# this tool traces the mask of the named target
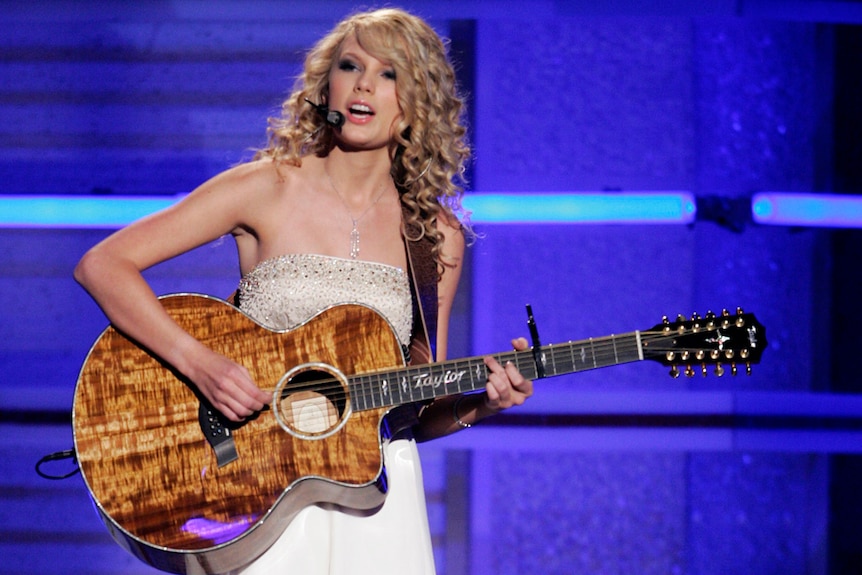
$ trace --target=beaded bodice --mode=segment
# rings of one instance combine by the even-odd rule
[[[290,329],[302,323],[327,307],[344,303],[361,303],[372,307],[389,320],[403,345],[410,341],[412,321],[412,305],[409,279],[403,269],[379,263],[311,254],[287,254],[262,261],[241,279],[238,290],[240,309],[270,329]]]

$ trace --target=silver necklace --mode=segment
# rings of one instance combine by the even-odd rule
[[[359,254],[360,232],[359,234],[358,224],[373,207],[378,203],[385,191],[388,183],[385,179],[380,191],[374,200],[358,217],[354,217],[346,201],[341,193],[334,183],[328,171],[324,169],[330,185],[344,206],[346,211],[352,222],[352,229],[350,233],[350,258],[356,260]]]

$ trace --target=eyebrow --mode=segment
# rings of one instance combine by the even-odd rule
[[[363,56],[357,52],[351,49],[347,49],[338,55],[337,60],[340,60],[346,57],[351,57],[358,60],[362,60]],[[376,60],[381,63],[384,67],[395,68],[394,64],[388,61],[382,60],[363,50],[364,53],[370,58]]]

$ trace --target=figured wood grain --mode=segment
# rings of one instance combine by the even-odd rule
[[[75,445],[80,467],[91,494],[110,529],[115,525],[127,533],[114,535],[124,547],[143,545],[147,560],[158,567],[185,572],[174,564],[178,558],[158,558],[160,552],[212,551],[217,562],[239,566],[254,557],[227,559],[217,553],[225,537],[183,529],[201,519],[238,527],[233,538],[260,539],[258,546],[243,542],[243,555],[262,553],[298,510],[321,499],[351,508],[371,508],[383,503],[380,421],[385,409],[352,412],[334,434],[321,439],[299,439],[280,427],[271,410],[266,410],[234,431],[238,460],[218,468],[214,451],[204,437],[198,421],[199,400],[192,386],[156,357],[110,326],[95,343],[80,373],[73,406]],[[245,366],[261,389],[273,390],[282,376],[294,366],[317,362],[330,365],[349,375],[403,364],[402,350],[389,324],[374,311],[361,305],[334,306],[293,331],[267,330],[222,300],[196,295],[181,295],[162,298],[165,309],[181,326],[210,347]],[[319,489],[306,489],[305,482],[320,482]],[[263,529],[261,519],[265,517],[273,528]]]

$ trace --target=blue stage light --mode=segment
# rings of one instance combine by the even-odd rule
[[[862,197],[858,196],[826,194],[764,192],[755,194],[752,199],[752,217],[755,222],[768,225],[815,227],[857,228],[862,227]]]
[[[519,194],[497,193],[478,193],[465,195],[463,202],[465,208],[472,212],[471,219],[472,223],[491,224],[535,224],[539,223],[626,224],[642,223],[655,224],[684,224],[694,222],[696,207],[693,195],[685,192],[644,193],[525,193]]]
[[[696,213],[696,197],[687,192],[596,193],[467,193],[464,198],[464,207],[472,212],[471,221],[477,224],[687,224],[694,222]],[[176,203],[183,196],[0,196],[0,228],[117,228]],[[768,225],[857,228],[862,227],[862,196],[769,192],[754,194],[751,204],[752,218],[757,223]]]
[[[13,228],[120,228],[137,219],[165,208],[177,201],[179,197],[153,196],[142,196],[138,197],[118,196],[0,196],[0,227]]]
[[[464,198],[464,207],[472,212],[473,223],[492,224],[582,223],[595,224],[624,224],[639,223],[664,224],[693,222],[696,210],[694,196],[685,192],[656,193],[467,193]],[[0,196],[0,227],[118,228],[144,216],[169,206],[179,200],[180,196],[165,197],[95,196]]]

